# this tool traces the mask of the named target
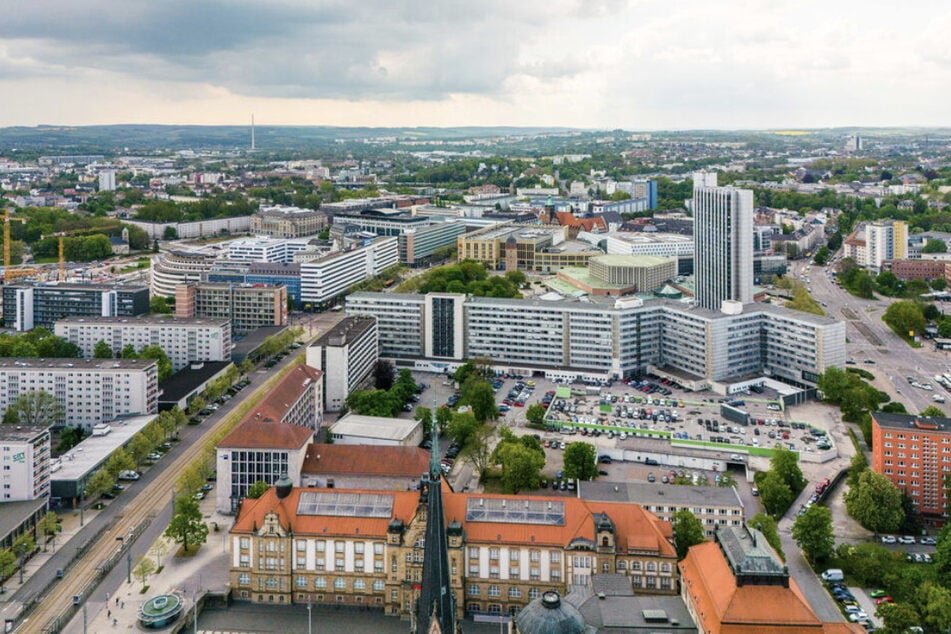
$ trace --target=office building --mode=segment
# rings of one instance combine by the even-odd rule
[[[293,262],[294,254],[305,250],[308,246],[308,239],[271,239],[259,236],[228,242],[227,260],[233,262],[253,262],[286,263]]]
[[[887,260],[882,263],[882,269],[890,271],[900,280],[906,281],[911,279],[928,280],[944,279],[947,281],[951,267],[948,267],[948,261],[942,260],[904,259],[902,260]]]
[[[142,286],[123,286],[64,284],[36,285],[32,284],[10,284],[3,287],[3,315],[4,327],[20,331],[41,327],[52,329],[57,320],[72,317],[132,317],[149,313],[149,288]]]
[[[306,364],[323,372],[324,379],[322,408],[326,411],[335,412],[342,408],[348,395],[367,381],[372,374],[379,359],[379,344],[376,320],[372,318],[360,317],[346,317],[307,347],[306,354]]]
[[[43,390],[55,396],[65,408],[65,420],[55,422],[54,426],[67,425],[71,426],[82,425],[88,432],[97,424],[114,420],[120,417],[153,414],[157,412],[158,385],[157,380],[157,362],[150,359],[73,359],[1,358],[0,363],[0,382],[6,389],[0,392],[0,410],[6,411],[16,400],[17,396],[26,392]]]
[[[398,246],[396,237],[378,237],[363,241],[362,245],[343,251],[336,252],[300,265],[301,291],[301,299],[305,307],[315,308],[328,306],[333,300],[354,285],[367,279],[378,275],[398,264]]]
[[[203,281],[212,268],[219,256],[216,251],[208,250],[175,250],[161,252],[152,259],[150,283],[151,294],[168,298],[175,297],[175,290],[178,285],[186,283]]]
[[[410,266],[418,266],[428,261],[437,250],[454,247],[457,238],[466,232],[465,224],[460,220],[411,215],[408,211],[401,209],[374,209],[356,213],[338,214],[334,216],[330,234],[333,239],[342,240],[343,236],[357,232],[367,232],[380,236],[394,236],[398,238],[399,261]]]
[[[441,294],[462,305],[462,317],[442,322],[442,330],[429,326],[435,306],[425,295],[359,292],[347,296],[347,314],[376,317],[382,358],[415,360],[415,367],[439,372],[449,361],[480,356],[492,359],[496,368],[522,373],[544,371],[549,377],[574,379],[580,375],[625,377],[648,372],[650,367],[667,368],[688,375],[701,384],[721,383],[761,373],[798,385],[814,386],[817,375],[832,366],[841,367],[845,361],[845,324],[832,319],[765,304],[727,303],[728,312],[703,309],[668,300],[643,301],[636,298],[586,302],[558,300],[496,298]],[[450,324],[461,339],[448,356],[446,325]]]
[[[242,336],[260,327],[279,326],[286,326],[288,317],[288,289],[283,285],[249,284],[203,282],[184,284],[176,288],[175,314],[177,318],[230,319],[233,336]]]
[[[909,496],[915,509],[927,520],[943,524],[948,515],[948,495],[944,480],[951,470],[951,418],[925,418],[913,415],[873,412],[872,417],[872,457],[871,466],[874,471],[884,475]]]
[[[751,632],[779,632],[801,634],[856,634],[866,631],[860,625],[843,621],[823,622],[815,614],[785,565],[758,530],[742,525],[735,527],[718,527],[714,539],[691,547],[685,559],[678,564],[681,574],[681,596],[700,634],[745,634]]]
[[[694,232],[694,266],[696,285],[696,300],[699,306],[712,310],[719,310],[723,302],[729,300],[749,304],[753,299],[753,191],[728,187],[695,187],[693,201],[695,225]]]
[[[93,357],[97,342],[104,341],[117,357],[124,347],[131,345],[137,352],[148,346],[157,345],[166,353],[175,371],[187,367],[192,361],[230,361],[232,347],[231,328],[229,319],[184,318],[180,319],[142,317],[123,319],[103,317],[85,317],[59,320],[54,327],[54,333],[79,347],[84,357]]]
[[[0,461],[2,468],[0,475],[0,502],[33,500],[50,496],[50,434],[48,426],[14,425],[0,425]]]
[[[329,223],[328,215],[324,212],[288,206],[272,206],[263,208],[251,215],[250,224],[250,232],[256,235],[264,235],[276,239],[290,239],[316,235],[322,231]]]
[[[213,283],[219,283],[223,282],[239,285],[246,285],[284,286],[287,290],[287,296],[297,309],[302,308],[301,295],[301,285],[300,264],[295,262],[289,263],[254,262],[235,262],[220,260],[213,264],[203,279]]]
[[[581,238],[594,240],[604,244],[607,255],[633,255],[656,256],[676,259],[678,263],[678,275],[684,275],[693,273],[694,243],[693,236],[673,233],[615,232],[604,234],[591,234]]]
[[[283,605],[314,603],[382,608],[385,614],[405,618],[415,611],[417,594],[427,582],[423,565],[432,545],[428,523],[431,514],[429,480],[424,480],[420,491],[392,491],[273,487],[261,498],[244,502],[229,534],[231,585],[236,600]],[[670,595],[677,593],[676,554],[671,542],[672,528],[637,505],[586,501],[571,497],[517,496],[458,493],[442,486],[440,494],[446,541],[446,567],[459,616],[511,615],[552,588],[566,594],[569,586],[590,586],[596,573],[624,574],[636,593]],[[285,556],[268,559],[267,552],[283,552]]]
[[[116,172],[113,170],[105,170],[98,173],[98,182],[99,186],[98,188],[99,192],[112,191],[116,190]]]

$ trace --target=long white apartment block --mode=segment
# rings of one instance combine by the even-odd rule
[[[376,317],[382,357],[400,360],[428,360],[447,364],[477,357],[491,358],[495,366],[543,371],[553,377],[583,375],[623,377],[646,371],[651,366],[668,368],[702,381],[717,382],[763,374],[803,385],[814,385],[817,374],[845,362],[845,325],[840,321],[765,304],[725,303],[724,310],[714,311],[678,302],[660,300],[644,302],[638,299],[592,302],[474,297],[444,293],[432,295],[452,299],[454,303],[440,307],[427,296],[380,293],[354,293],[347,297],[347,314]],[[462,350],[446,347],[449,340],[462,342]],[[441,320],[445,322],[440,329],[432,326]]]
[[[1,358],[0,363],[0,407],[4,412],[23,393],[41,390],[53,395],[65,408],[65,418],[53,425],[83,426],[89,432],[98,424],[126,416],[153,414],[157,412],[158,394],[157,361],[149,359],[84,359],[62,358],[45,359],[29,358]]]
[[[103,341],[110,346],[114,355],[118,355],[125,346],[130,345],[138,351],[147,346],[157,345],[165,351],[175,371],[187,367],[192,361],[230,361],[233,344],[230,321],[226,319],[186,318],[128,318],[85,317],[58,320],[53,328],[55,334],[80,347],[84,356],[93,357],[96,343]]]
[[[335,252],[314,260],[301,264],[301,300],[305,305],[316,306],[326,304],[355,284],[380,274],[387,269],[399,263],[399,252],[397,236],[387,236],[368,239],[360,245],[347,250]]]

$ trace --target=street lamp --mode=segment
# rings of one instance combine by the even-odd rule
[[[126,553],[127,565],[127,583],[131,584],[131,570],[132,558],[131,551]],[[125,544],[125,537],[120,535],[115,538],[116,540],[120,542],[120,552],[124,548]]]

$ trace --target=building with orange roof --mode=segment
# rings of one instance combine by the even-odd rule
[[[679,563],[681,575],[681,595],[701,634],[755,634],[780,631],[791,634],[834,634],[866,631],[857,624],[823,622],[815,614],[785,566],[758,530],[744,526],[719,526],[713,540],[691,547],[685,559]]]
[[[258,500],[245,500],[230,532],[232,589],[235,599],[265,603],[323,603],[374,606],[388,614],[409,617],[420,584],[426,528],[426,506],[419,491],[386,491],[363,489],[292,488],[280,493],[275,486]],[[587,501],[576,498],[455,493],[444,484],[442,497],[453,586],[460,614],[513,614],[548,589],[566,593],[569,586],[590,584],[594,573],[624,574],[637,592],[673,595],[677,592],[676,558],[670,526],[635,504]]]
[[[308,448],[301,472],[301,486],[336,488],[362,488],[388,490],[401,490],[414,489],[419,482],[419,478],[429,467],[430,453],[417,446],[374,446],[313,443]]]

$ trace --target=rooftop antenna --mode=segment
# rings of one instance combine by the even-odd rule
[[[251,117],[251,141],[250,150],[253,151],[255,150],[255,136],[254,119],[254,115],[252,112]]]

